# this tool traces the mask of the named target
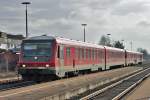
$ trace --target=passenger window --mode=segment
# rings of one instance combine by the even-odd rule
[[[66,49],[66,55],[68,59],[70,56],[70,48],[68,46]]]
[[[89,57],[88,54],[88,49],[86,49],[86,57],[87,61]]]
[[[96,50],[94,50],[94,59],[96,59]]]
[[[94,48],[92,51],[92,58],[94,61]]]
[[[82,48],[80,48],[80,59],[82,59]]]
[[[80,59],[80,48],[78,48],[78,59]]]
[[[88,49],[88,57],[90,60],[90,49]]]
[[[82,59],[84,59],[84,49],[82,49]]]
[[[101,58],[101,53],[99,49],[98,54],[98,58]]]
[[[78,50],[79,49],[75,48],[75,58],[78,59]]]
[[[84,60],[86,60],[86,49],[84,49]]]

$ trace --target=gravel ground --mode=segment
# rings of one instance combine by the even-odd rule
[[[150,77],[148,78],[141,84],[133,91],[127,96],[122,100],[150,100]]]

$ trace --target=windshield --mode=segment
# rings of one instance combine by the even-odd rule
[[[51,47],[51,43],[24,43],[23,48],[23,52],[24,56],[51,56],[52,52]]]

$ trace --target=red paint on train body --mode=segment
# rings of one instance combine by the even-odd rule
[[[74,72],[72,73],[87,70],[95,71],[101,69],[103,70],[110,69],[110,67],[120,66],[124,66],[126,65],[142,63],[143,59],[143,54],[141,53],[133,52],[122,49],[119,49],[111,47],[103,46],[95,44],[89,43],[73,40],[57,37],[47,36],[38,36],[36,37],[32,37],[28,39],[23,40],[19,62],[19,73],[26,77],[28,77],[26,75],[34,74],[55,75],[59,77],[63,77],[67,74],[65,73]]]

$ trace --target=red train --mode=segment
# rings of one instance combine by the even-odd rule
[[[37,78],[55,77],[53,76],[59,77],[63,77],[67,75],[74,74],[82,73],[100,70],[104,70],[117,67],[118,66],[126,66],[134,64],[141,64],[143,60],[143,54],[141,53],[129,51],[122,49],[120,49],[93,44],[79,41],[62,38],[58,37],[46,36],[36,36],[38,37],[33,37],[23,40],[21,48],[21,53],[19,59],[19,65],[18,70],[19,74],[21,74],[24,79],[35,78],[39,79]]]

